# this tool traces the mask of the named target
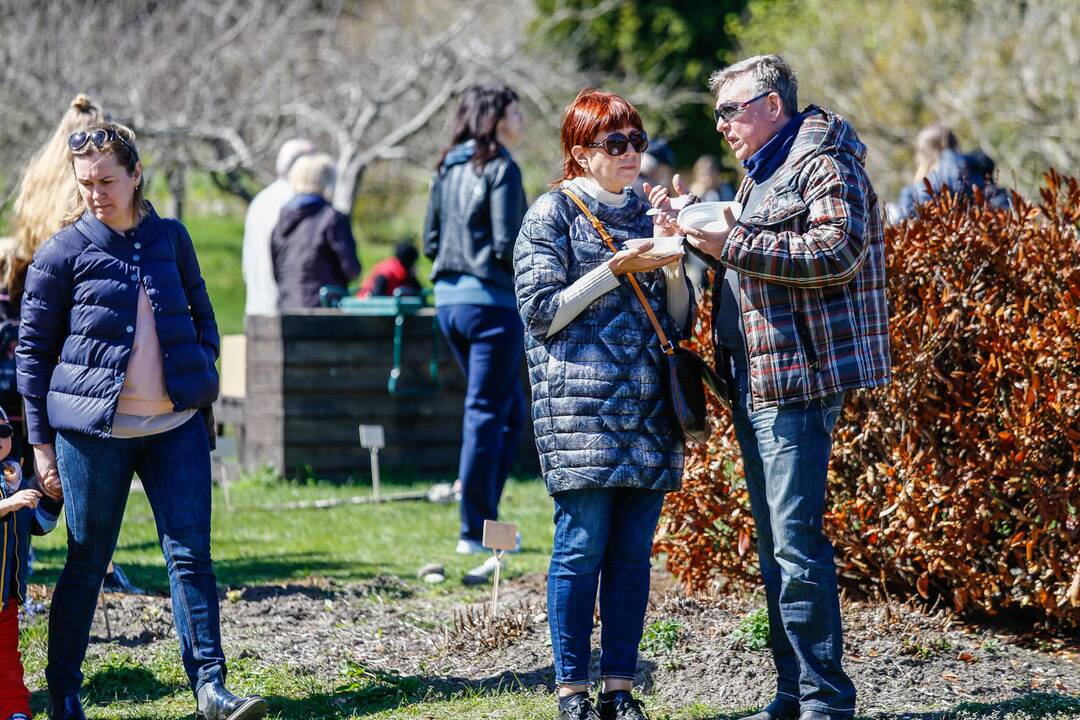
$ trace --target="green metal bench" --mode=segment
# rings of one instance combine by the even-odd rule
[[[346,314],[375,317],[395,317],[395,324],[393,346],[393,363],[386,386],[391,395],[405,397],[431,396],[437,394],[441,388],[438,371],[440,331],[436,315],[431,316],[431,353],[428,363],[428,382],[412,385],[402,382],[402,362],[404,354],[404,329],[406,317],[417,315],[422,309],[430,307],[433,294],[430,289],[424,289],[421,295],[396,295],[388,297],[357,298],[348,294],[344,289],[325,285],[320,291],[320,300],[324,307],[336,307]]]

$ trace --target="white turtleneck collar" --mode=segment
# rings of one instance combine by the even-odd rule
[[[573,190],[587,195],[595,199],[602,204],[616,208],[623,207],[629,199],[625,190],[621,193],[612,193],[601,187],[594,179],[584,176],[580,176],[575,178],[563,181],[563,185]]]

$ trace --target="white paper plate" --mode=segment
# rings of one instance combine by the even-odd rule
[[[731,201],[725,202],[703,202],[688,206],[679,212],[677,221],[680,226],[703,230],[708,225],[712,225],[706,229],[710,231],[718,231],[726,229],[727,225],[724,221],[724,209],[729,207],[735,219],[739,218],[742,208],[740,203]]]
[[[647,238],[640,238],[628,239],[624,243],[627,248],[634,248],[645,242],[652,242],[653,246],[650,250],[642,253],[642,257],[661,258],[684,253],[683,242],[684,238],[681,236],[667,236],[669,237]]]

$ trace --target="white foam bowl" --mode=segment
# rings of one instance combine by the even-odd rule
[[[679,212],[676,222],[681,226],[696,229],[701,229],[712,232],[723,231],[731,225],[725,221],[724,210],[729,208],[736,221],[739,217],[743,208],[740,203],[732,201],[724,202],[701,202],[686,207]]]
[[[655,258],[663,258],[684,253],[683,242],[684,238],[681,236],[666,236],[668,237],[644,238],[637,238],[625,240],[624,245],[628,248],[635,248],[646,242],[653,242],[653,247],[649,250],[640,254],[644,257]]]

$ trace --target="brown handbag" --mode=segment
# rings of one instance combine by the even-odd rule
[[[687,438],[697,443],[705,444],[710,436],[706,396],[704,387],[708,386],[720,401],[726,403],[728,396],[726,383],[699,354],[671,342],[661,326],[633,273],[627,273],[626,277],[648,317],[658,338],[666,363],[666,387],[675,415]],[[566,187],[561,191],[572,199],[588,219],[612,253],[617,253],[618,249],[601,221],[593,214],[579,197]]]

